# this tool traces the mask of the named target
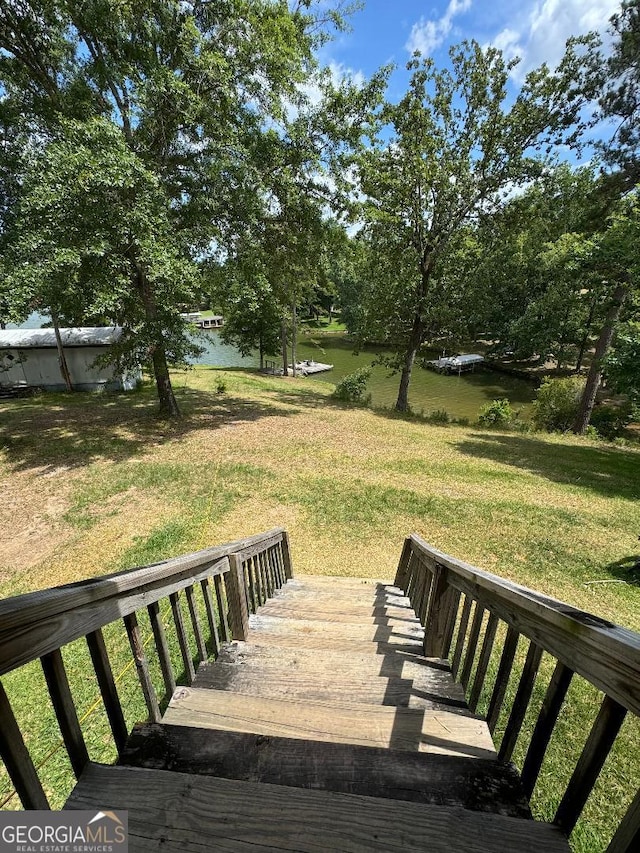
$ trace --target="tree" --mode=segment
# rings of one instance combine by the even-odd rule
[[[636,408],[640,407],[640,321],[628,321],[627,323],[620,325],[616,331],[612,348],[603,361],[603,365],[607,386],[611,388],[616,392],[627,395]]]
[[[66,122],[44,151],[36,156],[26,174],[10,257],[13,272],[8,276],[15,308],[25,311],[35,304],[49,312],[53,318],[105,317],[124,326],[124,333],[111,351],[122,367],[134,367],[138,364],[151,364],[160,401],[173,400],[167,362],[182,364],[199,350],[185,334],[184,325],[173,305],[193,301],[197,279],[196,266],[170,227],[170,202],[158,180],[126,144],[119,131],[103,118],[84,122]],[[163,413],[174,414],[169,407]]]
[[[157,203],[152,217],[169,248],[170,264],[149,263],[145,248],[147,220],[141,234],[134,234],[119,265],[139,271],[128,279],[132,289],[122,306],[138,305],[135,294],[143,294],[144,313],[123,317],[138,349],[150,351],[162,412],[170,416],[179,413],[166,367],[190,345],[185,327],[178,322],[177,305],[183,295],[179,280],[167,281],[170,266],[176,275],[181,267],[174,259],[197,259],[232,243],[247,221],[262,214],[264,195],[251,155],[269,123],[281,119],[313,64],[313,48],[324,36],[328,22],[341,24],[340,12],[309,0],[294,5],[268,0],[228,0],[218,3],[177,0],[141,0],[136,4],[106,0],[16,0],[0,8],[0,86],[6,102],[24,114],[33,149],[59,140],[68,122],[107,121],[121,138],[109,137],[116,149],[115,160],[124,156],[124,145],[138,165],[131,166],[148,190],[154,182]],[[104,214],[112,223],[123,199],[116,193],[113,210]],[[94,150],[95,161],[110,175],[110,164]],[[93,200],[96,205],[113,199],[104,191]],[[78,246],[86,246],[88,234],[81,234]],[[152,198],[143,188],[143,207]],[[60,278],[50,284],[61,293]]]
[[[596,344],[578,414],[572,428],[577,435],[586,431],[602,379],[604,363],[625,303],[640,284],[640,264],[637,253],[640,237],[640,192],[636,191],[618,203],[617,207],[609,218],[606,229],[598,236],[594,264],[608,290],[606,312]]]
[[[530,155],[531,147],[545,134],[550,139],[573,121],[574,115],[562,96],[574,60],[568,56],[560,74],[550,75],[545,68],[531,74],[513,104],[507,108],[507,78],[514,63],[505,63],[500,51],[490,47],[485,50],[472,41],[450,50],[451,69],[437,70],[431,60],[414,59],[409,65],[412,75],[408,93],[397,105],[388,104],[382,114],[392,135],[362,156],[358,165],[364,201],[364,217],[371,247],[384,267],[383,253],[387,253],[386,274],[380,286],[388,288],[392,279],[399,310],[386,316],[390,326],[387,338],[394,339],[402,369],[396,409],[407,411],[410,377],[417,352],[428,337],[434,335],[442,305],[439,295],[439,268],[443,263],[455,234],[500,200],[500,195],[541,173],[541,162]]]

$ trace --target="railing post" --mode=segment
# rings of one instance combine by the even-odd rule
[[[244,641],[248,638],[249,620],[244,581],[242,558],[236,554],[229,555],[230,571],[226,574],[227,584],[227,594],[229,609],[229,618],[232,638]]]
[[[1,681],[0,682],[0,754],[21,801],[25,809],[48,810],[50,807],[30,755],[25,745],[18,725]]]
[[[285,574],[286,580],[293,578],[293,571],[289,538],[287,531],[283,531],[282,538],[282,550]]]
[[[448,584],[448,573],[446,567],[440,564],[436,563],[434,567],[434,571],[428,605],[425,617],[424,653],[425,657],[432,657],[439,658],[443,657],[447,643],[447,630],[450,623],[451,612],[456,600],[455,589]]]
[[[402,551],[394,581],[394,585],[406,592],[406,586],[408,571],[412,550],[412,541],[410,537],[407,537],[404,542]]]

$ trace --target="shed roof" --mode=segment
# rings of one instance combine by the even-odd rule
[[[83,327],[81,328],[68,328],[60,329],[61,338],[64,346],[72,347],[91,346],[106,346],[115,342],[122,334],[122,327]],[[0,330],[0,349],[21,348],[56,348],[55,332],[51,327],[43,329],[22,329]]]

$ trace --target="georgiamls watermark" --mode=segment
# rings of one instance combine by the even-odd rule
[[[0,853],[128,853],[128,811],[65,811],[61,812],[43,811],[0,812]]]

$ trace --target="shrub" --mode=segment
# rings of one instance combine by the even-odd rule
[[[218,378],[216,382],[215,388],[216,392],[220,395],[226,393],[227,387],[226,383],[223,378]]]
[[[628,403],[621,405],[602,404],[594,407],[590,420],[590,424],[597,432],[601,437],[611,440],[619,436],[632,419],[632,406]]]
[[[425,420],[431,424],[444,425],[451,423],[451,418],[449,414],[446,410],[440,409],[432,412],[426,416]]]
[[[496,399],[482,406],[480,410],[478,420],[480,424],[487,426],[501,427],[511,425],[516,416],[508,400],[509,399]]]
[[[339,400],[349,402],[369,402],[364,396],[367,383],[371,375],[371,368],[367,367],[362,367],[355,371],[355,372],[344,377],[339,381],[333,393],[334,397]]]
[[[538,390],[533,406],[532,420],[536,428],[549,431],[566,431],[570,429],[576,417],[585,382],[577,377],[559,379],[545,379]]]

